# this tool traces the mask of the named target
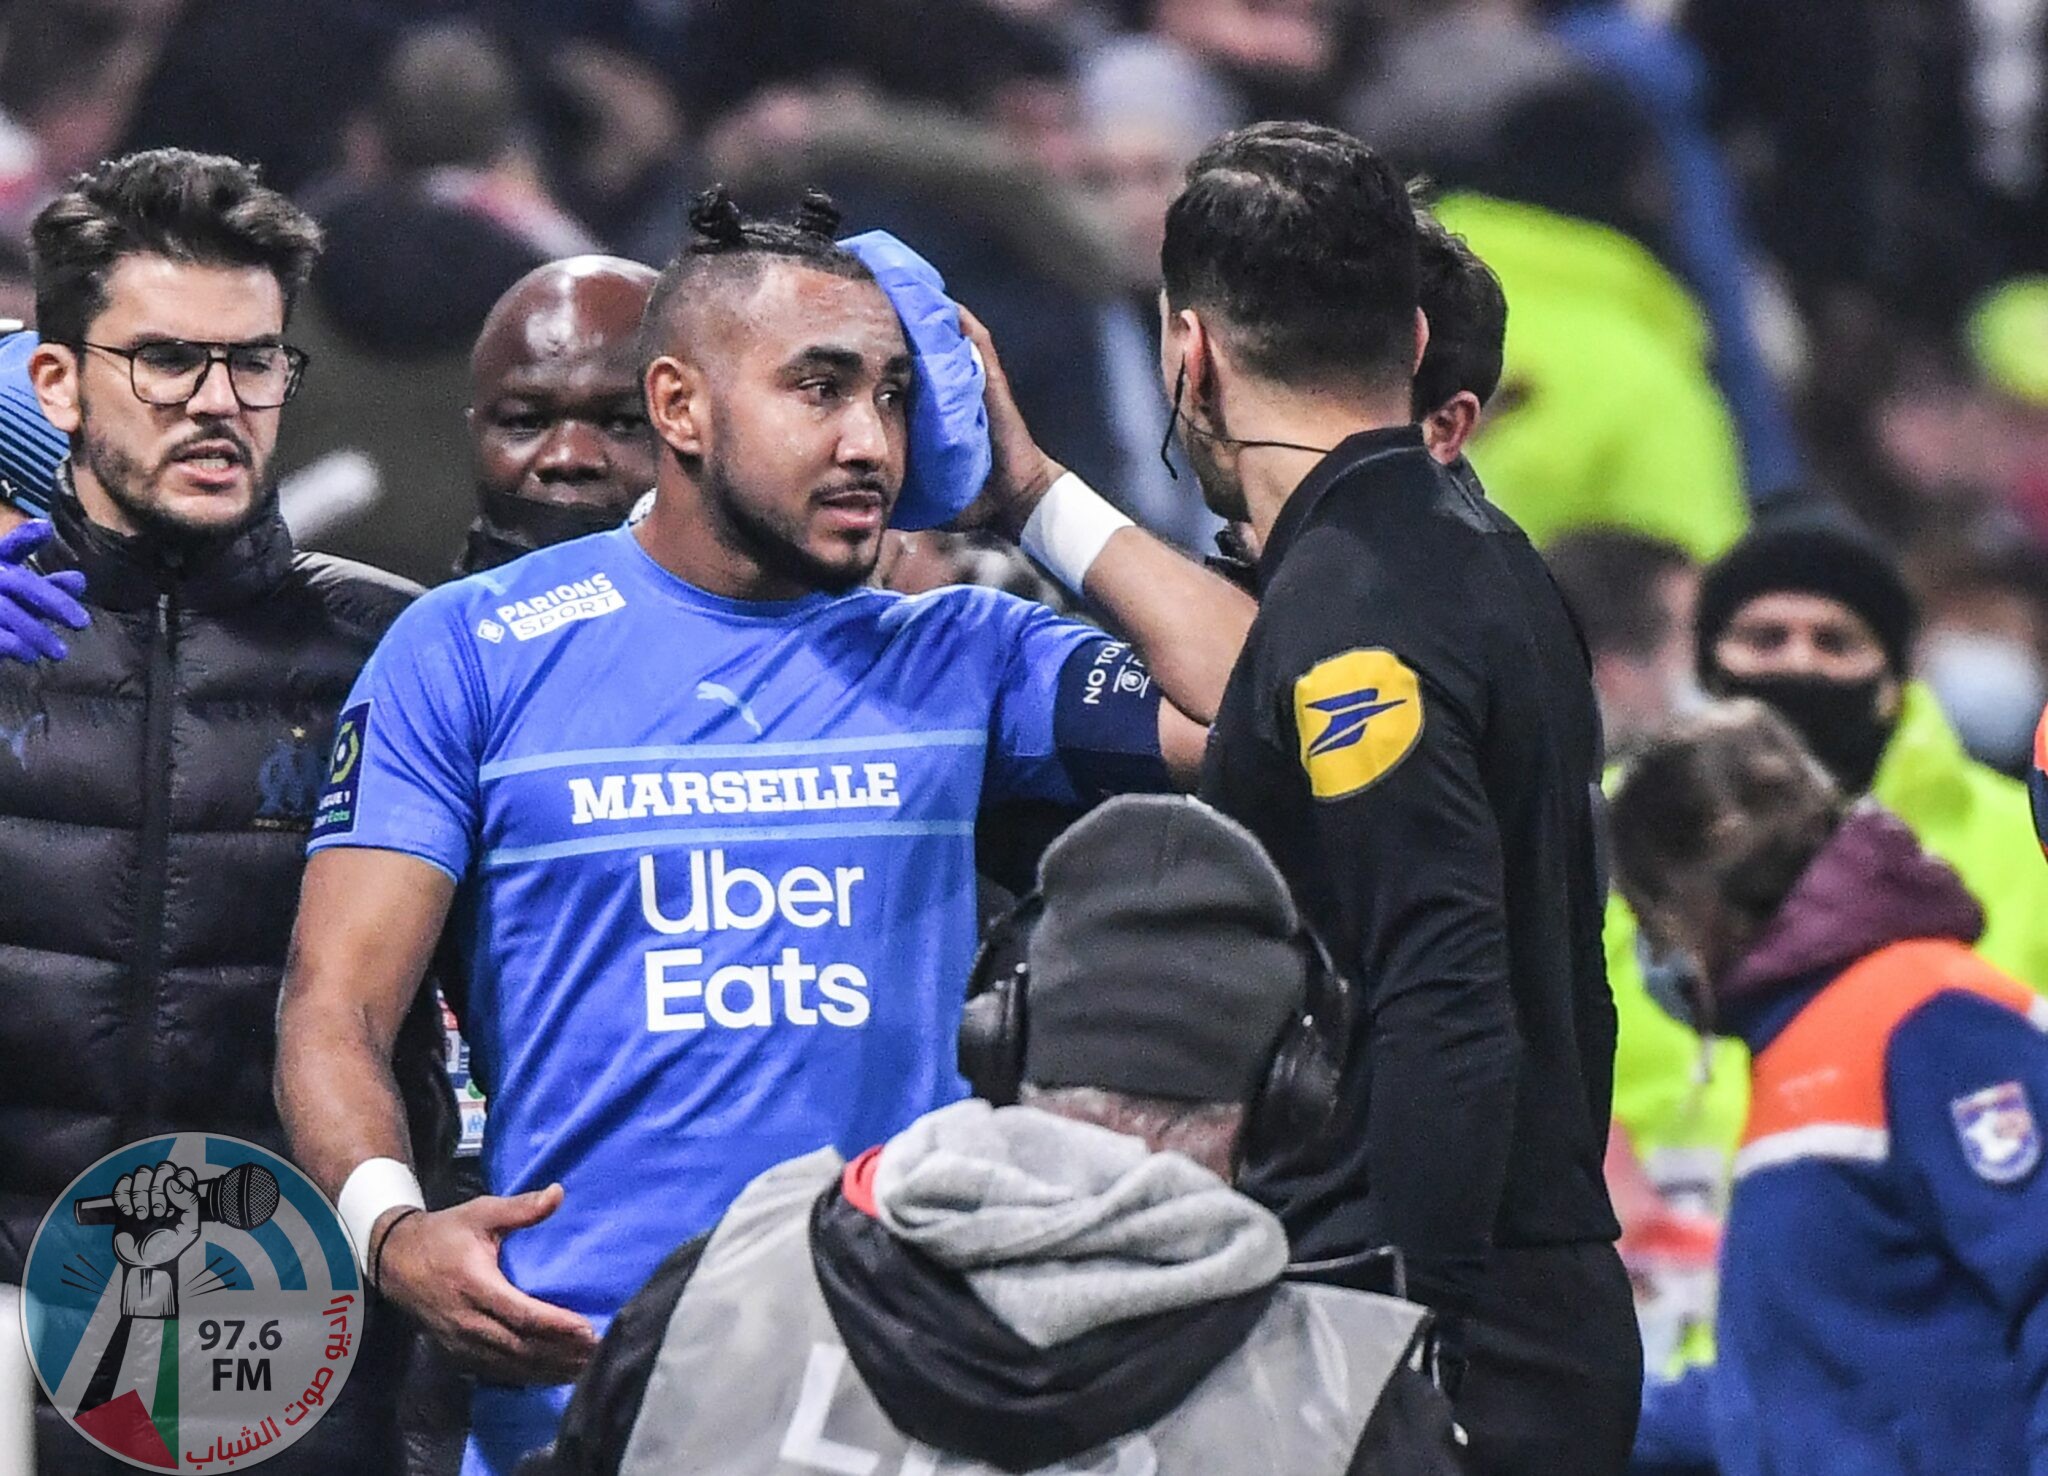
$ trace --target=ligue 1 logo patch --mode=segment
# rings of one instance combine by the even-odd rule
[[[315,840],[353,831],[357,819],[361,766],[370,730],[371,704],[364,701],[349,708],[338,719],[325,781],[314,812],[311,836]]]
[[[2039,1164],[2042,1148],[2040,1133],[2023,1086],[2019,1081],[2009,1081],[1952,1101],[1951,1114],[1965,1157],[1973,1171],[1988,1183],[2013,1184],[2027,1177]]]
[[[294,1444],[331,1406],[349,1376],[363,1328],[364,1298],[353,1250],[340,1218],[310,1180],[286,1161],[242,1139],[182,1133],[134,1143],[103,1158],[77,1177],[47,1213],[30,1248],[23,1285],[23,1331],[37,1379],[62,1416],[92,1445],[141,1470],[204,1472],[249,1469]]]

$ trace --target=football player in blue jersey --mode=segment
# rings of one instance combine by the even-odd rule
[[[341,719],[280,1009],[279,1099],[297,1158],[338,1200],[374,1283],[482,1372],[465,1470],[503,1473],[551,1437],[572,1380],[612,1315],[668,1251],[713,1223],[747,1181],[777,1161],[830,1144],[854,1154],[962,1093],[953,1041],[975,939],[974,820],[983,806],[1022,799],[1076,805],[1115,790],[1190,782],[1253,606],[1224,581],[1133,527],[1038,449],[1015,410],[987,335],[962,313],[986,370],[995,470],[971,520],[1004,528],[1103,612],[1129,643],[992,589],[952,588],[907,598],[866,585],[905,483],[922,358],[866,263],[831,240],[837,213],[813,196],[792,225],[751,222],[715,191],[693,211],[694,236],[659,279],[644,321],[647,413],[661,443],[655,504],[639,524],[577,539],[429,593],[373,656]],[[392,1035],[450,913],[468,954],[473,1065],[493,1101],[482,1161],[490,1195],[429,1213],[412,1181],[389,1063]]]

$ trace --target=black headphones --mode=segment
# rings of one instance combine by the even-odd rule
[[[1339,1103],[1355,1025],[1356,993],[1335,967],[1320,938],[1303,924],[1292,941],[1307,963],[1308,982],[1303,1011],[1284,1027],[1247,1115],[1242,1157],[1250,1163],[1288,1156],[1318,1138],[1327,1129]],[[1000,1107],[1019,1100],[1028,1034],[1029,940],[1043,912],[1043,900],[1035,890],[992,927],[975,958],[958,1033],[956,1063],[975,1095]]]

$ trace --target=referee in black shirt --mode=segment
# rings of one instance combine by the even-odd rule
[[[1414,1294],[1446,1315],[1449,1381],[1481,1472],[1599,1476],[1625,1469],[1640,1399],[1641,1351],[1601,1169],[1610,1105],[1615,1018],[1604,972],[1594,821],[1601,737],[1585,654],[1564,605],[1527,538],[1462,476],[1432,461],[1411,418],[1411,382],[1427,333],[1418,307],[1417,225],[1401,179],[1358,140],[1307,124],[1262,124],[1225,136],[1197,158],[1166,222],[1163,358],[1179,431],[1210,508],[1254,531],[1262,606],[1215,722],[1201,792],[1257,832],[1294,884],[1340,964],[1367,989],[1343,1118],[1320,1146],[1262,1170],[1255,1189],[1283,1212],[1298,1259],[1324,1259],[1391,1242],[1405,1251]]]

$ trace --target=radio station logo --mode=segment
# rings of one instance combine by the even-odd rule
[[[38,1380],[57,1409],[86,1440],[130,1465],[145,1470],[206,1472],[249,1469],[294,1444],[326,1412],[345,1384],[363,1329],[364,1296],[352,1248],[340,1218],[314,1185],[291,1164],[251,1143],[220,1135],[182,1134],[133,1143],[102,1159],[76,1178],[45,1216],[30,1249],[23,1286],[23,1331]]]

